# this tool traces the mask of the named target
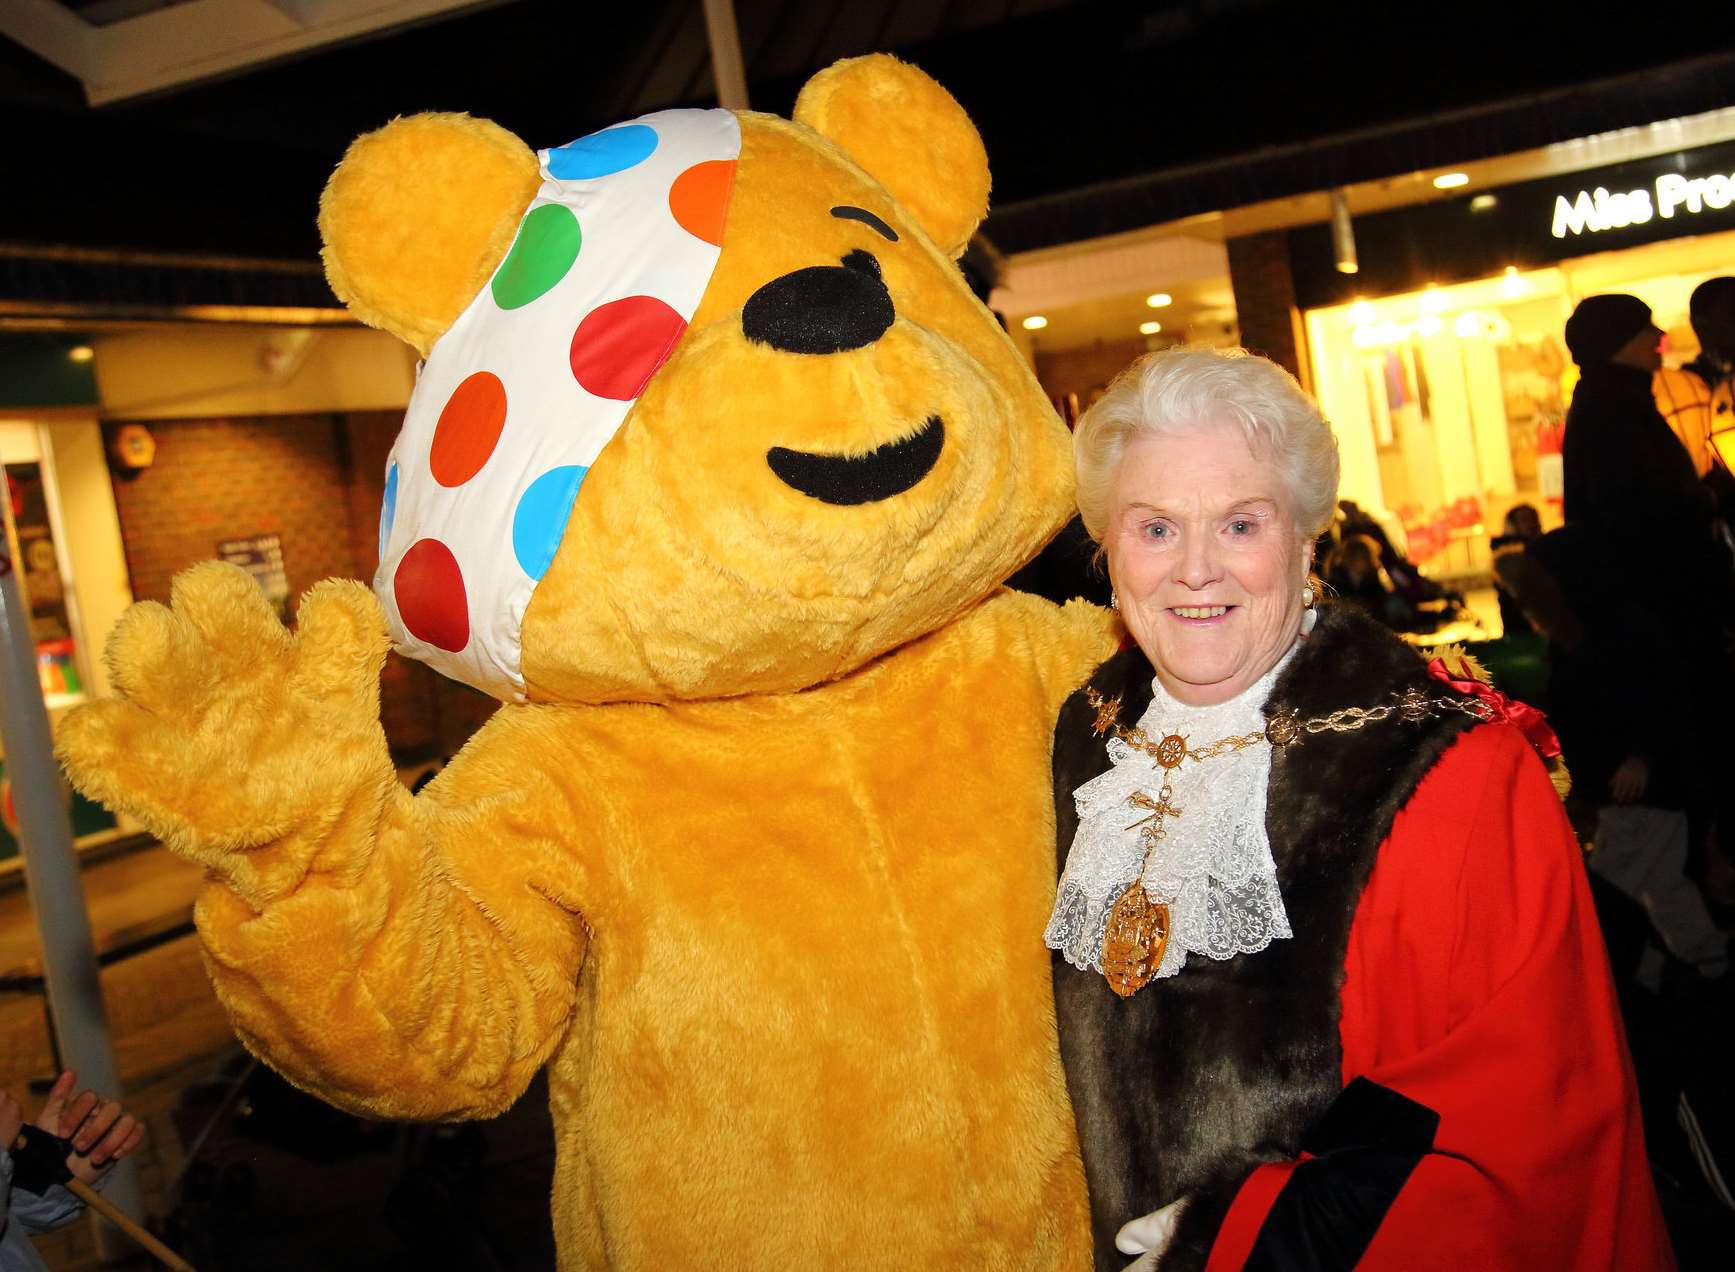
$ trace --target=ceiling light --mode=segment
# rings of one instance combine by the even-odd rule
[[[1471,199],[1469,207],[1472,212],[1481,212],[1490,210],[1498,204],[1498,198],[1492,193],[1483,193],[1475,196]]]
[[[1149,336],[1158,334],[1163,330],[1161,322],[1152,320],[1143,322],[1140,324],[1138,329],[1141,334]]]
[[[1145,299],[1146,305],[1151,308],[1159,308],[1166,307],[1172,304],[1173,298],[1169,293],[1159,292],[1148,295]]]
[[[1339,189],[1329,192],[1330,220],[1335,264],[1338,271],[1345,274],[1356,274],[1359,269],[1353,230],[1347,198],[1344,190]]]
[[[1435,188],[1443,190],[1457,188],[1467,185],[1470,181],[1469,174],[1462,172],[1453,172],[1439,175],[1432,180]]]
[[[70,360],[79,363],[86,363],[92,361],[94,357],[94,351],[89,345],[78,345],[69,349],[67,355]]]
[[[1045,328],[1048,324],[1048,319],[1042,315],[1031,315],[1024,318],[1021,325],[1026,330],[1034,331]]]

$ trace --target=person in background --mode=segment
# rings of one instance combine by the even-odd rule
[[[1392,540],[1386,528],[1374,514],[1347,498],[1338,503],[1339,516],[1333,528],[1321,537],[1318,553],[1322,562],[1328,555],[1331,544],[1355,535],[1365,536],[1377,546],[1380,566],[1391,586],[1409,606],[1412,612],[1423,602],[1448,600],[1462,605],[1463,597],[1444,588],[1425,575]]]
[[[1685,874],[1691,825],[1687,810],[1708,808],[1713,784],[1695,735],[1681,724],[1694,718],[1694,690],[1664,617],[1639,607],[1601,609],[1594,623],[1583,619],[1580,581],[1594,574],[1597,562],[1583,558],[1588,546],[1569,529],[1536,539],[1527,549],[1498,556],[1493,567],[1503,590],[1511,594],[1549,644],[1548,719],[1557,734],[1572,781],[1566,805],[1582,840],[1593,844],[1591,870],[1643,907],[1665,949],[1709,980],[1727,972],[1726,940],[1711,920],[1701,891]]]
[[[1534,635],[1534,628],[1525,615],[1522,607],[1506,586],[1502,585],[1497,562],[1504,555],[1523,551],[1526,545],[1540,537],[1542,533],[1540,517],[1536,508],[1528,503],[1519,503],[1511,507],[1505,515],[1501,534],[1491,538],[1490,547],[1496,565],[1495,582],[1503,637],[1520,637]]]
[[[1658,411],[1652,393],[1652,378],[1661,368],[1662,331],[1654,324],[1649,307],[1631,295],[1599,295],[1582,300],[1565,324],[1565,343],[1582,372],[1567,414],[1563,444],[1564,513],[1566,522],[1608,527],[1644,526],[1649,534],[1708,535],[1712,503],[1699,485],[1693,463]]]
[[[1348,534],[1326,557],[1321,578],[1337,599],[1358,606],[1379,622],[1396,630],[1406,630],[1414,623],[1416,611],[1395,588],[1384,568],[1379,543],[1367,534]]]
[[[146,1128],[117,1101],[104,1099],[87,1090],[73,1096],[77,1076],[70,1070],[60,1074],[32,1126],[72,1142],[74,1152],[65,1160],[76,1179],[97,1187],[116,1163],[135,1151],[144,1138]],[[84,1204],[59,1184],[52,1185],[40,1194],[14,1184],[14,1166],[10,1150],[24,1124],[21,1107],[10,1093],[0,1089],[0,1272],[48,1272],[27,1234],[47,1232],[68,1223],[83,1211]]]
[[[1720,461],[1710,440],[1714,429],[1735,427],[1735,276],[1719,276],[1699,284],[1689,299],[1689,318],[1700,345],[1699,356],[1677,370],[1663,369],[1656,376],[1653,393],[1661,414],[1682,443],[1700,477],[1712,483],[1726,507],[1729,493],[1735,493],[1735,478],[1730,477],[1727,463]]]
[[[1637,1272],[1674,1266],[1645,1160],[1636,1090],[1579,850],[1536,748],[1554,749],[1537,715],[1418,653],[1350,606],[1318,603],[1308,577],[1315,538],[1331,518],[1339,471],[1336,443],[1317,406],[1279,366],[1253,355],[1200,349],[1157,352],[1135,362],[1082,419],[1074,439],[1081,516],[1102,547],[1132,645],[1102,665],[1061,710],[1052,753],[1060,886],[1043,940],[1053,949],[1057,1030],[1088,1183],[1097,1272],[1230,1268]]]
[[[1735,560],[1713,533],[1714,498],[1698,479],[1691,459],[1656,409],[1651,380],[1661,365],[1662,334],[1644,303],[1628,295],[1600,295],[1582,300],[1566,324],[1565,342],[1582,372],[1568,412],[1563,443],[1564,512],[1566,523],[1596,542],[1593,553],[1608,578],[1642,582],[1642,599],[1629,590],[1611,592],[1606,603],[1615,608],[1636,604],[1668,616],[1700,701],[1700,742],[1718,747],[1735,764],[1735,751],[1726,740],[1728,718],[1735,718],[1735,686],[1728,655],[1729,632],[1735,624]],[[1600,620],[1600,613],[1586,609],[1581,615],[1588,624]]]

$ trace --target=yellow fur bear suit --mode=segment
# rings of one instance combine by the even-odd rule
[[[210,870],[196,913],[211,976],[243,1042],[296,1083],[338,1105],[382,1119],[481,1118],[506,1109],[547,1064],[558,1149],[552,1209],[562,1268],[1084,1269],[1091,1262],[1083,1180],[1056,1046],[1044,925],[1054,890],[1049,738],[1059,704],[1116,645],[1106,613],[1078,603],[1063,608],[997,587],[1071,512],[1069,439],[1019,355],[953,265],[986,209],[989,174],[979,136],[952,97],[914,67],[880,55],[837,64],[807,83],[790,121],[744,112],[718,258],[689,324],[595,460],[521,621],[522,700],[508,702],[419,797],[398,782],[378,720],[378,676],[390,642],[380,599],[351,580],[316,585],[288,633],[244,574],[213,562],[178,578],[170,607],[141,602],[118,623],[107,650],[118,694],[66,720],[60,755],[77,784]],[[536,155],[492,123],[440,114],[402,119],[355,142],[320,209],[329,277],[355,314],[428,352],[463,312],[480,311],[543,178]],[[856,304],[830,348],[801,305]]]

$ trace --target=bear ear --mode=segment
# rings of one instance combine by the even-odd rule
[[[792,117],[829,139],[885,187],[950,258],[959,258],[987,210],[990,179],[985,149],[976,128],[957,101],[928,74],[887,54],[875,54],[841,61],[815,75],[800,91]]]
[[[400,336],[424,356],[478,292],[509,249],[521,217],[541,183],[536,155],[518,137],[491,122],[461,114],[429,113],[400,118],[353,141],[322,193],[318,215],[326,274],[333,291],[361,321]]]

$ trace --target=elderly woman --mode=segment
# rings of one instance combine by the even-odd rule
[[[1308,580],[1312,542],[1332,511],[1339,469],[1335,441],[1310,398],[1275,364],[1242,352],[1173,351],[1135,362],[1081,421],[1075,439],[1082,520],[1101,545],[1132,645],[1100,668],[1060,715],[1053,760],[1062,879],[1050,926],[1060,1038],[1090,1188],[1098,1269],[1136,1268],[1643,1269],[1673,1266],[1648,1174],[1628,1056],[1579,855],[1549,777],[1516,720],[1546,738],[1540,719],[1470,679],[1449,683],[1405,645],[1350,608],[1320,605]]]

